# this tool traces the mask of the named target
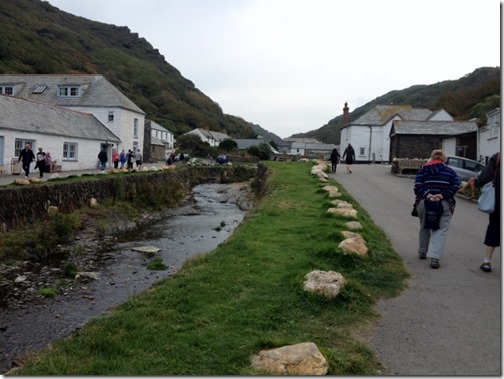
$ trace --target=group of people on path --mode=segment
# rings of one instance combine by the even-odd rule
[[[127,165],[127,169],[129,170],[133,169],[133,164],[136,163],[136,168],[141,168],[143,161],[143,157],[139,148],[136,153],[132,150],[130,148],[126,154],[123,149],[120,154],[114,149],[112,153],[112,159],[115,169],[119,169],[119,163],[121,169],[124,168],[125,163]],[[103,147],[98,154],[99,166],[100,170],[105,171],[108,160],[107,153]]]
[[[30,170],[30,166],[33,161],[36,161],[36,164],[34,168],[39,170],[39,179],[43,178],[44,171],[51,173],[55,172],[56,160],[53,160],[49,152],[44,152],[42,147],[39,147],[36,156],[31,149],[30,144],[25,144],[25,148],[20,152],[18,159],[18,163],[22,163],[22,167],[25,174],[25,178],[29,178]]]
[[[472,195],[475,199],[475,187],[481,187],[487,183],[493,182],[495,187],[495,207],[493,213],[489,214],[489,222],[484,239],[485,251],[483,261],[479,268],[485,272],[491,272],[491,262],[494,250],[500,245],[501,230],[500,219],[500,153],[494,154],[478,177],[471,177],[465,186],[460,187],[460,179],[453,169],[446,165],[446,156],[442,150],[438,149],[432,151],[430,159],[416,174],[414,187],[415,199],[412,215],[419,217],[420,224],[418,256],[420,260],[430,258],[430,268],[438,269],[443,256],[448,234],[449,227],[454,213],[456,203],[455,198],[456,193],[464,193],[467,188],[471,189]]]
[[[348,145],[344,152],[342,158],[336,148],[333,149],[330,156],[331,166],[331,172],[336,173],[337,166],[340,162],[340,159],[345,159],[346,164],[347,174],[352,174],[352,166],[355,160],[355,152],[351,144]]]
[[[473,177],[461,188],[461,182],[459,176],[451,168],[446,165],[446,156],[442,150],[438,149],[432,151],[429,161],[419,169],[415,177],[414,191],[415,195],[414,209],[412,215],[419,217],[420,225],[418,255],[420,260],[430,258],[430,267],[437,270],[440,266],[440,261],[443,255],[448,235],[448,231],[455,208],[455,194],[464,193],[468,188],[471,190],[472,198],[476,198],[475,187],[480,188],[491,181],[495,189],[495,208],[493,213],[489,214],[489,221],[484,239],[485,250],[483,261],[479,268],[485,272],[491,272],[491,262],[495,248],[500,246],[501,231],[500,218],[501,191],[500,184],[500,153],[496,153],[489,159],[488,163],[478,177]],[[330,154],[331,167],[331,173],[336,173],[337,166],[341,159],[346,159],[347,174],[352,174],[352,165],[355,160],[355,152],[351,144],[347,145],[342,158],[335,147]]]

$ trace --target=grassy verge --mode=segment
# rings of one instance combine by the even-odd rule
[[[150,290],[132,298],[109,314],[96,319],[67,339],[58,342],[25,361],[24,365],[15,371],[15,375],[242,375],[256,374],[250,370],[250,356],[262,349],[309,341],[314,342],[329,361],[329,375],[377,375],[380,366],[371,350],[351,337],[350,330],[377,316],[372,304],[380,297],[395,296],[403,289],[407,275],[400,258],[394,251],[383,232],[377,228],[369,217],[342,188],[343,199],[352,203],[357,210],[370,253],[366,258],[344,253],[337,248],[346,219],[331,216],[326,213],[330,200],[316,177],[309,175],[311,164],[270,162],[269,192],[229,240],[210,253],[190,261],[174,276],[160,282]],[[339,271],[344,275],[348,284],[336,299],[331,300],[302,291],[304,275],[315,269]]]

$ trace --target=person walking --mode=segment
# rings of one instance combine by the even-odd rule
[[[114,168],[117,169],[119,165],[120,159],[119,153],[114,148],[112,155],[112,160],[114,164]]]
[[[142,155],[140,149],[137,149],[137,151],[135,155],[136,164],[137,168],[141,168],[143,162]]]
[[[45,168],[46,157],[46,153],[44,152],[42,147],[39,147],[36,156],[36,162],[35,169],[39,168],[39,178],[42,179]]]
[[[129,148],[127,155],[127,168],[128,170],[132,170],[133,168],[133,164],[135,157],[134,151],[133,151],[130,149]]]
[[[340,155],[337,149],[335,148],[334,148],[331,153],[330,157],[331,165],[331,171],[332,173],[336,173],[337,165],[339,163],[340,159]]]
[[[500,153],[496,153],[491,157],[483,170],[477,178],[473,177],[470,178],[465,186],[458,191],[462,193],[469,187],[471,190],[472,197],[475,198],[475,187],[480,187],[492,181],[495,188],[495,205],[494,212],[489,215],[489,223],[486,230],[484,241],[485,249],[483,261],[479,268],[485,272],[492,272],[491,262],[495,248],[500,246],[501,230],[500,216],[501,200],[500,167]]]
[[[345,159],[346,163],[347,174],[351,174],[352,172],[352,166],[355,160],[355,152],[350,142],[345,150],[342,158]]]
[[[127,155],[123,149],[120,154],[119,156],[120,162],[120,167],[121,169],[125,167],[124,166],[127,160]]]
[[[100,153],[99,151],[98,157],[100,164],[100,170],[103,172],[105,170],[107,161],[108,161],[108,157],[106,152],[105,149],[101,148]]]
[[[35,156],[33,152],[30,147],[30,144],[26,144],[24,149],[20,152],[18,159],[18,163],[22,162],[22,166],[25,173],[25,178],[29,178],[30,168],[30,164],[35,160]]]
[[[432,151],[430,160],[417,172],[414,185],[415,201],[415,207],[420,220],[419,243],[418,254],[420,259],[431,258],[430,267],[437,270],[440,266],[440,261],[443,255],[448,233],[449,226],[454,212],[456,202],[454,197],[460,186],[460,179],[456,173],[449,167],[445,164],[446,156],[442,150],[438,149]]]
[[[50,173],[54,173],[55,172],[55,168],[57,161],[53,159],[50,153],[51,152],[46,152],[45,162],[46,168],[47,166]]]

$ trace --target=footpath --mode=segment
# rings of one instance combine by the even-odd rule
[[[352,174],[346,174],[345,164],[340,164],[331,178],[344,187],[389,238],[411,274],[407,287],[399,297],[379,301],[376,307],[381,316],[370,328],[366,343],[373,349],[384,366],[386,375],[423,376],[429,375],[482,376],[493,376],[502,375],[502,309],[501,248],[496,249],[490,274],[480,270],[484,249],[483,241],[488,221],[488,215],[478,211],[476,203],[461,197],[456,198],[457,204],[450,228],[444,255],[437,270],[429,268],[429,260],[419,260],[417,253],[418,243],[419,219],[410,215],[414,199],[413,180],[409,177],[400,177],[390,173],[390,165],[353,165]]]
[[[92,169],[69,171],[64,171],[56,173],[44,173],[42,180],[44,182],[48,180],[52,177],[58,177],[62,178],[70,176],[75,175],[79,176],[85,174],[97,174],[101,172],[97,167]],[[23,171],[21,174],[6,174],[0,175],[0,186],[8,185],[14,183],[16,179],[26,179]],[[157,162],[153,163],[147,163],[142,166],[149,168],[154,167],[158,168],[166,164],[163,162]],[[33,170],[33,168],[30,172],[29,178],[39,178],[39,174],[38,170]]]

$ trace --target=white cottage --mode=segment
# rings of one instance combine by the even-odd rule
[[[411,105],[378,105],[368,112],[356,120],[345,125],[341,130],[340,145],[345,147],[350,143],[354,148],[357,161],[388,162],[391,160],[390,153],[390,133],[392,126],[394,120],[415,121],[453,121],[453,119],[445,110],[441,110],[434,112],[428,109],[420,108],[412,108]],[[343,119],[349,120],[348,108],[345,103]]]
[[[143,150],[144,128],[145,113],[121,92],[101,75],[72,74],[58,75],[42,75],[2,74],[0,78],[0,94],[22,98],[54,105],[94,115],[110,132],[120,140],[116,142],[106,141],[107,151],[110,157],[113,148],[119,150],[138,149]]]
[[[230,139],[230,138],[227,134],[219,132],[213,131],[208,130],[200,128],[196,128],[184,134],[184,135],[193,134],[198,136],[204,142],[208,142],[210,146],[219,146],[220,142],[221,142],[226,139]]]
[[[0,164],[7,173],[21,174],[19,167],[16,163],[21,151],[28,142],[35,154],[40,146],[45,152],[49,152],[63,171],[96,168],[98,160],[97,156],[101,148],[111,144],[117,145],[121,140],[103,125],[94,115],[29,100],[4,95],[0,95]]]
[[[481,157],[482,163],[485,164],[492,155],[501,151],[501,112],[499,107],[486,114],[487,118],[487,124],[478,130],[478,157]]]

